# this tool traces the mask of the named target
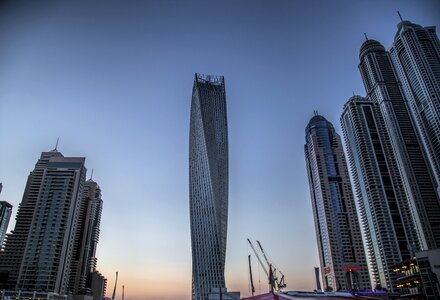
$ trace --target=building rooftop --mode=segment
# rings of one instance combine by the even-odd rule
[[[359,57],[361,61],[365,55],[366,55],[370,52],[385,52],[385,49],[383,45],[379,42],[375,40],[369,39],[362,44],[360,48],[360,52]]]
[[[305,131],[306,135],[310,134],[312,129],[313,128],[318,126],[319,127],[327,127],[333,131],[334,131],[334,128],[331,122],[330,122],[323,116],[319,114],[315,111],[315,115],[311,118],[307,126],[306,125]]]
[[[195,77],[196,81],[199,83],[207,83],[213,85],[224,85],[224,76],[210,75],[208,75],[197,73],[196,72]]]
[[[352,95],[348,100],[343,106],[343,111],[345,111],[350,104],[354,102],[360,102],[365,103],[365,102],[369,103],[373,103],[372,102],[369,98],[360,96],[361,95]]]

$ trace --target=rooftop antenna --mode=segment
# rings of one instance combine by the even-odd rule
[[[364,31],[364,35],[367,42],[369,40],[367,35]]]
[[[397,13],[401,21],[402,23],[403,21],[403,19],[399,11],[397,11]]]
[[[353,92],[353,96],[355,96],[355,92],[353,90],[352,94]],[[93,171],[92,169],[92,173],[93,175]]]
[[[57,151],[57,149],[59,142],[59,138],[58,136],[54,150],[55,151]]]
[[[94,170],[92,167],[91,173],[90,180],[93,180],[93,174]]]

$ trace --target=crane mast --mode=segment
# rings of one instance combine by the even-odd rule
[[[251,256],[249,253],[248,257],[249,265],[250,281],[251,289],[252,296],[254,296],[255,291],[255,287],[254,287],[252,271],[251,264]]]
[[[112,300],[116,299],[115,298],[116,291],[118,278],[118,272],[116,272],[116,277],[115,284],[112,296]]]

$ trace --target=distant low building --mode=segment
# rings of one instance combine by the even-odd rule
[[[299,291],[287,291],[289,292],[268,293],[254,296],[246,298],[242,298],[242,300],[298,300],[311,299],[309,300],[318,299],[322,300],[335,299],[367,299],[362,296],[353,295],[348,292],[321,292]],[[368,299],[377,299],[379,298],[369,295]]]
[[[226,288],[213,288],[209,294],[208,292],[208,300],[236,300],[240,299],[240,292],[228,292]]]

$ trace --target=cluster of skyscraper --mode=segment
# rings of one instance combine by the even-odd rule
[[[99,237],[100,223],[103,202],[99,185],[91,179],[86,181],[85,157],[65,157],[55,149],[49,152],[43,152],[34,169],[29,175],[21,204],[18,209],[14,231],[6,235],[3,249],[0,253],[0,284],[4,290],[26,292],[49,293],[61,295],[86,295],[101,300],[105,291],[106,280],[96,269],[97,259],[95,255]]]
[[[341,120],[357,203],[357,207],[361,222],[357,218],[354,199],[341,142],[331,123],[316,113],[306,128],[306,139],[305,150],[320,259],[321,271],[324,288],[336,290],[357,288],[368,289],[371,283],[373,287],[380,286],[392,291],[396,290],[396,275],[393,271],[393,266],[402,261],[411,258],[416,251],[440,248],[440,44],[434,27],[424,27],[403,20],[399,25],[392,47],[388,52],[378,41],[367,39],[360,48],[360,70],[366,91],[366,97],[352,96],[344,106]],[[365,246],[361,242],[361,230]]]

